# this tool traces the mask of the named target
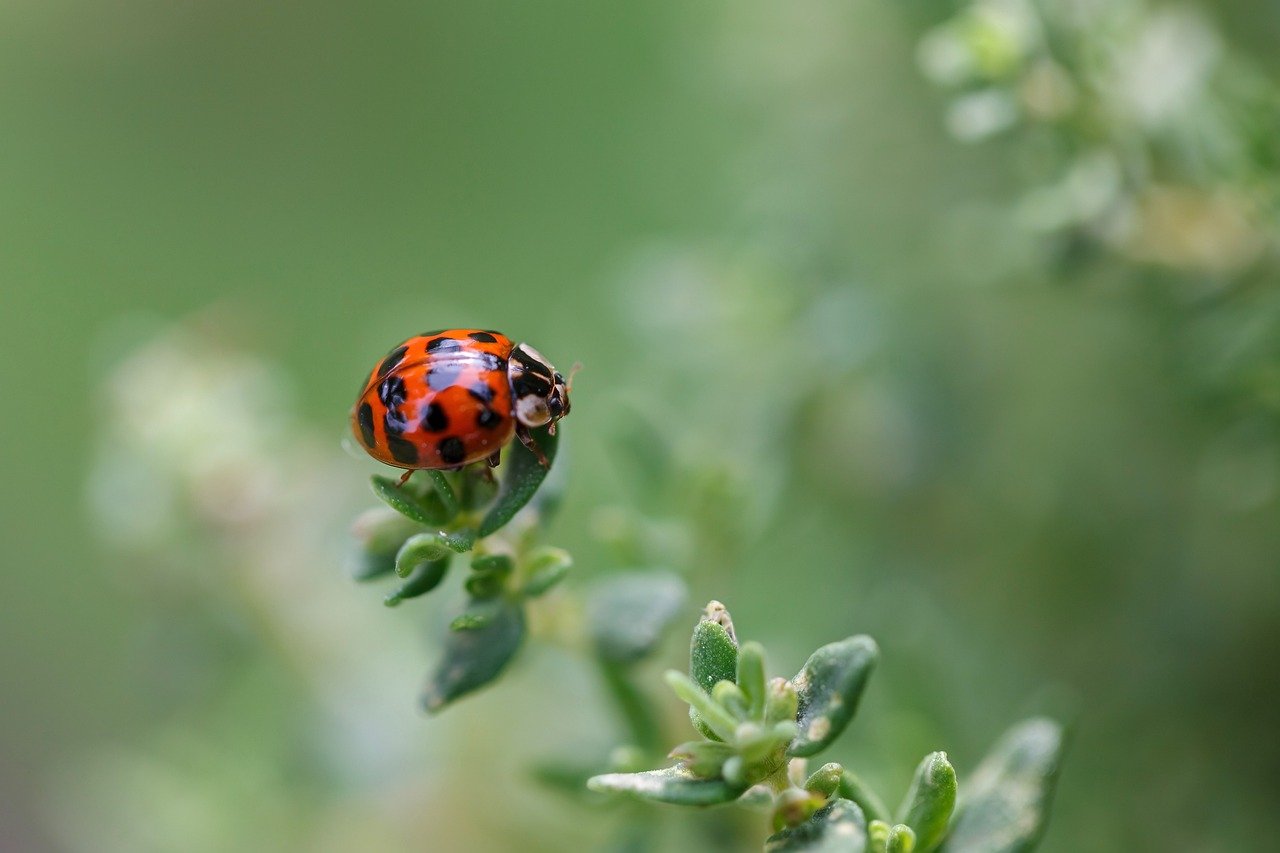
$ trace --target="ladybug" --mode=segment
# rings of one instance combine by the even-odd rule
[[[529,428],[549,425],[553,435],[556,422],[570,412],[569,383],[543,356],[526,343],[516,344],[508,337],[493,330],[449,329],[413,336],[396,347],[372,370],[352,410],[351,423],[355,437],[372,457],[383,463],[408,470],[401,480],[402,484],[417,469],[456,469],[486,458],[491,468],[498,465],[500,451],[515,435],[546,467],[549,463],[530,435]]]

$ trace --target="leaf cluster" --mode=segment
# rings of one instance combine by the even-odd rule
[[[856,636],[818,648],[792,678],[768,677],[764,648],[757,642],[738,643],[730,615],[721,603],[710,602],[692,632],[689,672],[668,671],[665,681],[688,707],[692,723],[704,737],[677,745],[669,754],[677,763],[660,769],[597,775],[588,781],[590,789],[674,805],[705,806],[732,802],[769,811],[774,832],[764,848],[770,851],[869,851],[873,853],[1029,851],[1042,833],[1064,743],[1062,728],[1050,720],[1029,720],[1010,730],[974,773],[965,801],[958,801],[957,775],[945,752],[930,752],[918,765],[912,782],[894,811],[852,771],[832,762],[808,773],[805,760],[826,750],[851,723],[880,653],[870,637]]]

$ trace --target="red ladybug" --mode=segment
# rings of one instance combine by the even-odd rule
[[[546,466],[548,462],[529,434],[529,429],[549,424],[553,434],[556,421],[570,413],[568,382],[543,356],[526,344],[515,345],[507,336],[491,330],[449,329],[413,336],[392,350],[372,371],[351,413],[352,433],[372,457],[388,465],[409,469],[404,479],[417,469],[456,469],[483,458],[496,467],[501,449],[516,435]]]

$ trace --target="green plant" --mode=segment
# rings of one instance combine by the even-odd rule
[[[894,811],[852,771],[830,762],[809,773],[807,760],[828,748],[851,721],[880,653],[871,638],[857,635],[819,648],[793,678],[766,678],[765,651],[758,642],[738,644],[728,610],[713,600],[693,630],[688,674],[667,671],[666,681],[689,709],[691,720],[704,738],[677,745],[669,754],[678,763],[662,769],[596,775],[588,783],[591,790],[629,795],[650,801],[689,806],[704,806],[733,802],[770,813],[773,835],[766,841],[765,850],[864,850],[873,853],[1016,851],[1032,849],[1043,831],[1064,745],[1063,731],[1056,723],[1043,719],[1028,720],[1011,729],[974,773],[967,798],[957,806],[957,775],[944,752],[932,752],[920,762],[910,787]]]
[[[431,713],[498,678],[520,647],[526,634],[525,604],[549,591],[564,578],[573,561],[565,551],[539,544],[540,533],[559,496],[555,483],[545,488],[548,471],[523,444],[513,443],[507,452],[501,481],[495,479],[486,465],[473,465],[456,472],[428,470],[403,483],[383,476],[372,477],[372,490],[389,507],[371,510],[356,521],[355,531],[362,544],[356,578],[366,582],[394,574],[402,581],[384,600],[389,607],[431,592],[445,579],[453,561],[470,553],[470,570],[464,584],[468,601],[452,621],[441,660],[429,678],[421,700]],[[537,442],[549,460],[556,458],[559,440],[545,428],[534,432]]]
[[[683,610],[686,584],[670,571],[619,571],[597,582],[586,597],[586,632],[598,668],[625,727],[627,743],[605,756],[549,761],[539,768],[539,778],[563,788],[684,806],[710,806],[732,802],[769,813],[772,831],[765,850],[846,850],[876,853],[1012,851],[1031,850],[1043,831],[1065,741],[1060,725],[1045,719],[1028,720],[1009,731],[973,775],[964,800],[958,802],[957,775],[944,751],[925,755],[899,807],[894,811],[853,772],[833,762],[809,772],[808,760],[826,750],[851,722],[880,653],[871,637],[855,636],[818,648],[793,678],[767,677],[765,649],[757,642],[739,643],[730,614],[720,602],[709,602],[693,629],[687,674],[668,670],[665,681],[689,709],[690,722],[702,738],[681,743],[667,754],[677,763],[660,769],[640,770],[664,751],[661,719],[635,677],[635,665],[654,654],[668,625]],[[510,447],[500,483],[481,465],[450,473],[431,471],[402,485],[375,475],[372,488],[390,509],[371,510],[355,524],[363,546],[360,580],[397,575],[402,584],[385,598],[389,607],[435,590],[458,555],[471,553],[465,608],[452,620],[440,663],[428,680],[422,703],[431,713],[498,678],[526,636],[526,605],[561,582],[573,561],[566,552],[539,543],[542,528],[558,499],[558,487],[544,487],[547,471],[523,446]],[[557,441],[545,432],[537,438],[554,461]]]

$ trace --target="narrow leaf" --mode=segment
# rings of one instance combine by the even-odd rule
[[[595,776],[588,781],[587,785],[592,791],[621,793],[652,801],[684,805],[712,805],[732,800],[742,793],[743,788],[731,785],[722,779],[700,779],[679,766],[664,769],[635,773],[618,773]]]
[[[695,626],[691,640],[689,675],[703,690],[710,691],[718,681],[735,682],[737,673],[738,646],[731,629],[732,623],[725,608],[718,602],[713,601],[705,608],[703,617]],[[690,718],[695,727],[705,736],[715,739],[721,738],[699,715],[695,709],[690,708]]]
[[[407,577],[424,564],[443,560],[451,556],[451,549],[445,544],[443,535],[437,533],[421,533],[407,539],[402,545],[396,556],[395,564],[396,572],[400,577]]]
[[[690,705],[691,711],[696,711],[705,724],[714,734],[716,740],[727,741],[733,737],[738,722],[721,706],[717,703],[700,687],[684,674],[670,669],[665,674],[665,679],[680,699]]]
[[[484,686],[496,678],[508,664],[519,648],[525,633],[524,611],[518,603],[504,600],[486,624],[476,629],[450,632],[446,640],[443,657],[428,682],[422,698],[423,707],[430,713],[436,713],[449,703],[466,694]]]
[[[803,823],[795,827],[782,830],[767,840],[764,849],[768,853],[864,853],[867,848],[866,822],[861,810],[855,803],[844,799],[834,799]]]
[[[480,525],[478,533],[480,538],[490,535],[506,525],[532,498],[547,475],[548,471],[531,451],[524,447],[522,443],[516,441],[511,444],[504,461],[504,472],[497,496]],[[533,440],[546,456],[549,466],[554,460],[559,440],[558,435],[550,435],[545,427],[532,431]]]
[[[371,479],[371,486],[374,494],[392,508],[406,517],[425,526],[434,527],[447,523],[451,516],[440,502],[426,502],[418,493],[407,486],[400,486],[396,480],[375,474]]]
[[[1065,746],[1064,731],[1058,723],[1044,718],[1033,718],[1016,725],[1002,737],[966,783],[964,795],[948,836],[940,849],[949,853],[1015,853],[1032,850],[1044,832]]]
[[[456,516],[459,510],[459,502],[451,483],[443,471],[428,469],[427,473],[431,481],[433,488],[449,518]]]
[[[384,599],[384,604],[389,607],[396,606],[405,600],[415,598],[426,594],[433,590],[445,577],[452,555],[447,552],[442,558],[418,563],[409,577],[400,587]]]
[[[828,763],[821,767],[809,776],[804,785],[805,790],[819,794],[827,798],[833,797],[839,787],[843,770],[842,766],[837,763]]]
[[[799,697],[798,720],[800,733],[789,749],[791,755],[803,757],[812,756],[822,750],[841,734],[855,713],[860,698],[878,657],[878,649],[871,637],[855,636],[823,647],[815,651],[792,681]]]
[[[747,642],[742,645],[738,653],[736,676],[736,683],[746,697],[748,713],[752,718],[758,718],[763,712],[766,700],[767,685],[763,647],[758,642]]]
[[[956,775],[944,752],[934,752],[924,758],[917,769],[910,787],[899,809],[897,817],[899,822],[908,825],[915,831],[917,848],[924,853],[930,853],[940,844],[947,831],[949,821],[955,805],[956,795]]]

